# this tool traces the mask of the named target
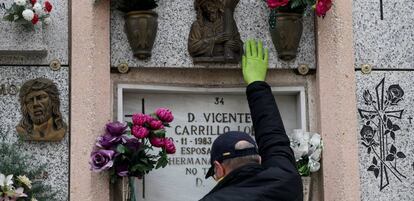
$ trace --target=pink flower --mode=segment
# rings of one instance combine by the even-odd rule
[[[146,123],[147,123],[153,118],[148,115],[144,114],[133,114],[132,119],[134,125],[137,125],[142,126]]]
[[[150,142],[152,146],[157,147],[164,147],[165,143],[165,138],[153,137],[151,139],[150,137]]]
[[[31,19],[32,24],[37,24],[39,20],[39,16],[36,14],[34,14],[32,21]]]
[[[141,139],[142,139],[148,136],[149,132],[150,131],[146,128],[142,126],[136,125],[132,127],[132,133],[136,138]]]
[[[156,130],[163,129],[164,127],[163,123],[162,122],[162,121],[154,119],[150,121],[149,124],[150,128],[154,130]]]
[[[166,150],[167,154],[173,154],[177,151],[176,150],[174,143],[172,139],[165,139],[164,141],[165,145],[164,143],[164,147]]]
[[[319,17],[324,17],[329,9],[331,8],[332,4],[332,0],[318,0],[315,6],[316,15]]]
[[[282,6],[286,6],[289,2],[289,0],[267,0],[268,7],[272,9],[277,8]]]
[[[53,7],[51,3],[48,1],[47,0],[44,4],[45,8],[45,12],[46,11],[50,13],[51,12]]]
[[[161,121],[169,123],[173,121],[174,118],[171,111],[167,108],[160,108],[158,109],[157,109],[155,113],[156,113],[157,116]]]

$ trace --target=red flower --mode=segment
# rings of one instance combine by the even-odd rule
[[[52,8],[53,8],[51,3],[48,1],[47,1],[44,3],[45,9],[47,12],[51,12]]]
[[[38,0],[30,0],[31,4],[34,5],[37,1]]]
[[[319,17],[324,17],[329,9],[331,8],[332,4],[332,0],[318,0],[315,6],[316,15]]]
[[[177,151],[176,150],[173,140],[166,138],[164,141],[164,147],[168,155],[169,154],[173,154]]]
[[[289,0],[267,0],[268,7],[270,7],[272,9],[277,8],[282,6],[286,6],[289,2]]]
[[[37,24],[37,23],[39,20],[39,18],[37,14],[34,14],[34,16],[32,20],[31,19],[32,24]]]

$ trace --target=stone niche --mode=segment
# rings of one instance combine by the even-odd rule
[[[203,179],[209,166],[209,155],[206,151],[218,135],[229,130],[240,130],[252,134],[252,122],[245,94],[245,88],[210,88],[180,87],[151,85],[117,84],[118,107],[117,114],[119,121],[131,121],[131,114],[142,112],[143,104],[146,113],[150,113],[159,107],[169,107],[173,112],[175,119],[167,130],[167,137],[173,137],[178,152],[169,158],[169,166],[152,172],[145,177],[145,183],[141,180],[136,180],[137,186],[136,191],[139,200],[155,201],[164,200],[178,201],[187,200],[198,200],[212,189],[215,183],[212,179]],[[293,129],[300,128],[306,129],[307,123],[305,101],[305,87],[273,87],[272,91],[277,101],[284,123],[287,132],[292,132]]]
[[[7,65],[49,65],[52,60],[58,60],[63,65],[68,65],[68,1],[50,1],[53,5],[53,9],[51,13],[51,19],[52,21],[50,25],[42,25],[40,22],[36,25],[34,30],[25,28],[21,25],[7,21],[0,20],[0,33],[1,37],[0,44],[0,64]],[[3,17],[7,9],[14,2],[10,0],[0,0],[0,16]]]
[[[355,63],[355,67],[359,68],[364,64],[370,64],[373,68],[388,69],[412,69],[414,66],[414,52],[412,47],[414,46],[414,17],[413,12],[414,8],[414,4],[412,0],[389,1],[371,0],[355,0],[353,3],[353,21],[354,33]]]
[[[196,19],[196,12],[194,8],[194,0],[181,0],[179,1],[160,1],[158,6],[155,10],[158,14],[158,30],[153,49],[151,58],[143,61],[134,57],[124,30],[124,13],[112,8],[111,13],[111,67],[117,67],[121,64],[127,64],[130,68],[139,67],[160,67],[183,68],[203,67],[224,68],[238,68],[239,64],[221,64],[217,63],[209,64],[194,64],[187,47],[190,30],[192,22]],[[240,35],[242,42],[250,38],[264,40],[264,46],[269,48],[269,68],[292,69],[296,69],[302,64],[306,65],[311,69],[315,69],[315,47],[314,24],[314,17],[312,13],[306,13],[304,19],[304,29],[297,58],[290,62],[286,62],[278,60],[276,51],[272,42],[268,24],[269,9],[264,1],[248,1],[244,0],[239,2],[234,12],[234,16]]]
[[[361,200],[369,201],[386,200],[414,200],[414,137],[413,133],[414,125],[414,108],[412,103],[414,96],[413,82],[412,77],[414,76],[414,72],[389,71],[385,72],[375,71],[368,75],[357,72],[357,113],[359,121],[357,139],[358,137],[360,170],[361,194]]]
[[[64,121],[68,123],[69,105],[69,68],[63,68],[59,71],[52,71],[49,67],[35,66],[31,67],[15,66],[0,66],[0,123],[0,141],[10,143],[14,143],[18,141],[18,135],[16,131],[16,125],[20,122],[21,116],[19,98],[19,90],[24,83],[28,80],[41,77],[52,79],[59,89],[61,102],[60,107]],[[57,192],[57,200],[61,201],[68,200],[69,192],[69,133],[66,134],[63,140],[55,142],[45,142],[23,141],[19,142],[20,151],[32,158],[32,164],[46,164],[46,170],[47,176],[44,180],[47,184],[51,185],[53,190]]]

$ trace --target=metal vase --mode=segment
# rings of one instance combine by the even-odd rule
[[[276,13],[275,19],[276,21],[274,27],[270,27],[270,31],[273,43],[276,49],[278,54],[278,58],[285,61],[293,60],[296,56],[303,30],[303,17],[302,19],[303,14],[293,13]]]
[[[303,191],[303,201],[308,201],[310,200],[311,192],[311,188],[312,180],[310,176],[302,176],[301,179],[302,177]]]
[[[158,24],[158,17],[157,13],[151,10],[146,11],[132,11],[127,13],[125,17],[125,32],[128,38],[129,43],[133,52],[134,56],[140,59],[146,59],[151,57],[151,53],[156,36]]]

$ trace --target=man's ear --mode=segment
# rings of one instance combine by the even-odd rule
[[[214,171],[215,169],[214,173],[215,171],[214,175],[214,179],[217,181],[224,177],[226,172],[224,166],[217,161],[214,161]]]

